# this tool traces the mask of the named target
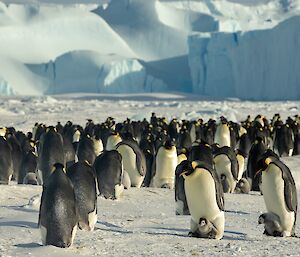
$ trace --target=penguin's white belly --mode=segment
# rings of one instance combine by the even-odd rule
[[[197,169],[194,173],[189,176],[185,177],[185,190],[188,206],[193,220],[198,223],[200,218],[204,217],[211,221],[213,221],[220,212],[219,208],[217,204],[216,199],[215,183],[211,175],[207,170],[203,169]]]
[[[244,172],[245,164],[245,160],[243,156],[239,155],[237,155],[238,165],[239,166],[238,169],[239,167],[238,172],[238,180],[240,180],[241,179]]]
[[[167,183],[173,186],[174,186],[175,174],[175,172],[177,164],[177,156],[176,151],[173,152],[159,151],[156,157],[156,172],[154,177],[153,180],[154,187],[161,187],[162,185]]]
[[[140,175],[137,169],[136,162],[136,155],[132,148],[126,145],[120,145],[117,150],[122,156],[122,160],[124,169],[128,174],[130,178],[131,184],[133,186],[140,187],[144,177]]]
[[[275,165],[270,164],[266,171],[263,171],[262,176],[262,181],[261,188],[266,206],[268,212],[271,212],[276,214],[280,217],[281,225],[284,231],[291,232],[294,222],[294,212],[289,211],[286,205],[284,195],[284,182],[282,178],[281,170]]]
[[[228,128],[223,128],[223,126],[221,127],[217,127],[216,133],[215,136],[215,143],[219,144],[221,146],[219,147],[228,146],[230,147],[230,132]]]

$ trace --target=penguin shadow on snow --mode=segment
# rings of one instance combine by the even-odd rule
[[[222,239],[224,240],[241,241],[245,241],[246,239],[247,234],[245,233],[240,232],[236,231],[232,231],[226,230],[224,231],[224,235]]]
[[[97,220],[97,224],[100,224],[106,227],[107,228],[99,227],[95,227],[95,230],[99,230],[111,232],[115,232],[123,234],[132,234],[133,232],[121,227],[111,223],[103,221],[104,222],[98,221]]]
[[[36,228],[36,229],[38,228],[37,223],[28,221],[3,221],[5,222],[0,222],[0,227],[15,227],[32,228]]]
[[[32,213],[37,213],[40,211],[38,210],[33,209],[29,208],[26,208],[26,205],[22,205],[24,206],[0,206],[0,208],[4,207],[5,208],[13,210],[25,212]]]
[[[34,243],[26,243],[22,244],[15,244],[14,246],[18,248],[26,248],[28,249],[41,247],[43,246],[42,244]]]
[[[152,229],[158,232],[151,232],[147,231],[144,233],[151,235],[166,235],[170,236],[185,237],[189,237],[188,234],[189,230],[187,229],[172,228],[162,227],[149,227],[146,229]],[[159,230],[163,231],[167,231],[165,232],[159,232],[160,231]],[[177,233],[175,233],[175,232],[179,232]],[[173,230],[174,232],[173,234]]]

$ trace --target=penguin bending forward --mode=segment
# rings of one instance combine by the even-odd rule
[[[194,237],[215,239],[219,239],[223,238],[225,221],[224,212],[224,196],[222,186],[216,173],[210,166],[202,162],[192,162],[192,169],[186,172],[182,173],[185,179],[184,183],[186,196],[189,209],[191,216],[191,231],[189,235]]]
[[[75,195],[72,183],[65,173],[64,165],[56,163],[53,171],[43,185],[43,189],[40,206],[38,226],[41,232],[42,240],[43,245],[52,245],[63,248],[71,246],[73,242],[77,230],[78,218],[78,211],[77,211]]]
[[[297,211],[297,193],[295,183],[292,175],[289,169],[286,165],[273,155],[269,156],[266,156],[258,162],[259,170],[257,174],[261,172],[261,189],[264,199],[267,211],[267,213],[261,215],[258,222],[265,225],[265,229],[264,234],[271,236],[283,236],[281,237],[295,236],[295,227]]]

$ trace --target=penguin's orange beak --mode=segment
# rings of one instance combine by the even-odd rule
[[[260,169],[255,173],[254,178],[256,178],[259,174],[260,173],[262,172],[262,169]]]
[[[180,178],[181,176],[185,179],[187,176],[185,175],[189,172],[186,171],[180,174]]]

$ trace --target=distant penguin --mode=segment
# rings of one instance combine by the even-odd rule
[[[224,193],[233,193],[236,186],[236,184],[238,180],[238,161],[235,152],[230,147],[226,146],[219,148],[214,152],[214,161],[216,172],[222,184]]]
[[[38,150],[38,170],[42,173],[41,177],[43,184],[52,172],[52,168],[55,163],[60,163],[64,165],[65,165],[65,158],[63,144],[63,140],[62,136],[58,133],[57,133],[55,128],[53,127],[48,127],[45,133],[41,135],[40,142]]]
[[[12,158],[11,147],[4,136],[0,136],[0,184],[9,184],[9,183],[11,180],[13,173],[13,162]]]
[[[66,176],[63,164],[55,163],[53,172],[51,172],[47,180],[44,181],[40,207],[38,224],[41,232],[42,240],[43,245],[52,245],[63,248],[71,246],[73,242],[77,229],[77,225],[79,220],[74,189],[71,180]]]
[[[228,124],[224,117],[221,121],[217,126],[217,127],[214,138],[214,143],[218,144],[221,147],[226,146],[230,147],[231,145],[230,129]]]
[[[246,154],[240,150],[238,150],[240,149],[236,150],[236,155],[238,163],[238,175],[237,177],[239,181],[243,176],[245,171],[246,170],[245,165]]]
[[[251,148],[251,141],[250,137],[248,133],[243,133],[245,134],[242,134],[239,140],[238,145],[238,149],[245,154],[245,157],[247,157]]]
[[[100,155],[96,159],[94,165],[97,177],[98,186],[99,194],[106,198],[113,199],[119,199],[122,194],[124,189],[123,180],[123,172],[122,157],[119,152],[115,150],[105,151]]]
[[[77,156],[79,161],[86,161],[92,165],[94,163],[96,156],[97,158],[95,150],[94,143],[93,139],[88,135],[83,135],[80,140],[78,146],[77,152]]]
[[[175,182],[175,201],[176,207],[175,211],[176,215],[190,215],[190,214],[186,198],[185,190],[184,185],[184,179],[182,175],[184,172],[188,172],[192,169],[191,164],[192,163],[187,160],[183,160],[176,168],[175,175],[176,173]]]
[[[124,169],[128,174],[130,178],[131,184],[132,187],[136,187],[140,188],[146,174],[146,162],[145,157],[138,144],[134,141],[131,141],[125,140],[117,144],[116,150],[121,154],[123,163],[123,167]]]
[[[189,235],[195,237],[217,239],[223,238],[225,221],[224,214],[224,199],[222,187],[218,177],[214,170],[212,169],[204,163],[198,162],[193,162],[192,165],[193,169],[190,171],[182,173],[184,178],[185,192],[190,213],[191,213],[191,231]]]
[[[204,162],[212,167],[213,167],[213,154],[211,146],[203,142],[199,142],[195,141],[189,153],[188,160],[192,162],[193,161],[200,161]]]
[[[20,143],[16,137],[15,134],[10,134],[9,132],[6,137],[9,144],[11,148],[11,152],[13,165],[13,175],[12,179],[16,181],[18,181],[22,159],[22,149]]]
[[[274,236],[281,236],[286,237],[291,236],[295,236],[295,227],[297,212],[297,194],[295,182],[289,168],[277,158],[273,156],[263,156],[266,157],[259,161],[258,168],[258,173],[262,172],[261,179],[261,189],[267,210],[266,214],[260,216],[259,223],[265,223],[265,230],[264,234]]]
[[[180,149],[181,148],[191,149],[190,148],[192,145],[192,141],[191,136],[189,130],[185,127],[183,127],[180,131],[178,139],[178,146],[176,146]]]
[[[257,169],[258,161],[266,150],[267,149],[264,143],[262,138],[258,137],[255,141],[251,147],[249,154],[247,163],[246,176],[248,181],[249,181],[251,188],[251,190],[256,191],[260,191],[259,186],[260,175],[255,176]]]
[[[85,230],[89,231],[93,231],[97,220],[97,198],[96,179],[93,168],[86,162],[77,162],[67,169],[67,175],[71,181],[74,187],[75,196],[77,209],[78,209],[79,220],[78,224],[79,228]]]
[[[293,131],[288,124],[283,124],[285,125],[281,126],[275,130],[274,149],[275,152],[281,157],[292,156],[293,151],[294,147],[294,136]]]
[[[177,149],[177,165],[178,165],[183,161],[188,159],[188,154],[189,154],[187,149],[185,148],[181,148],[183,149]]]
[[[24,180],[28,173],[38,174],[37,173],[37,166],[38,158],[36,154],[32,151],[28,151],[27,153],[24,153],[21,164],[20,172],[18,180],[18,184],[20,184],[24,183]]]
[[[119,133],[115,132],[112,132],[107,139],[106,148],[107,151],[115,150],[117,145],[122,141],[122,139]]]
[[[177,153],[176,148],[174,144],[171,140],[167,140],[165,144],[160,147],[159,148],[156,155],[153,167],[151,187],[162,188],[168,188],[172,189],[174,188],[175,176],[175,172],[177,164]]]
[[[24,178],[23,180],[23,184],[35,185],[39,185],[37,174],[38,173],[28,172]]]

